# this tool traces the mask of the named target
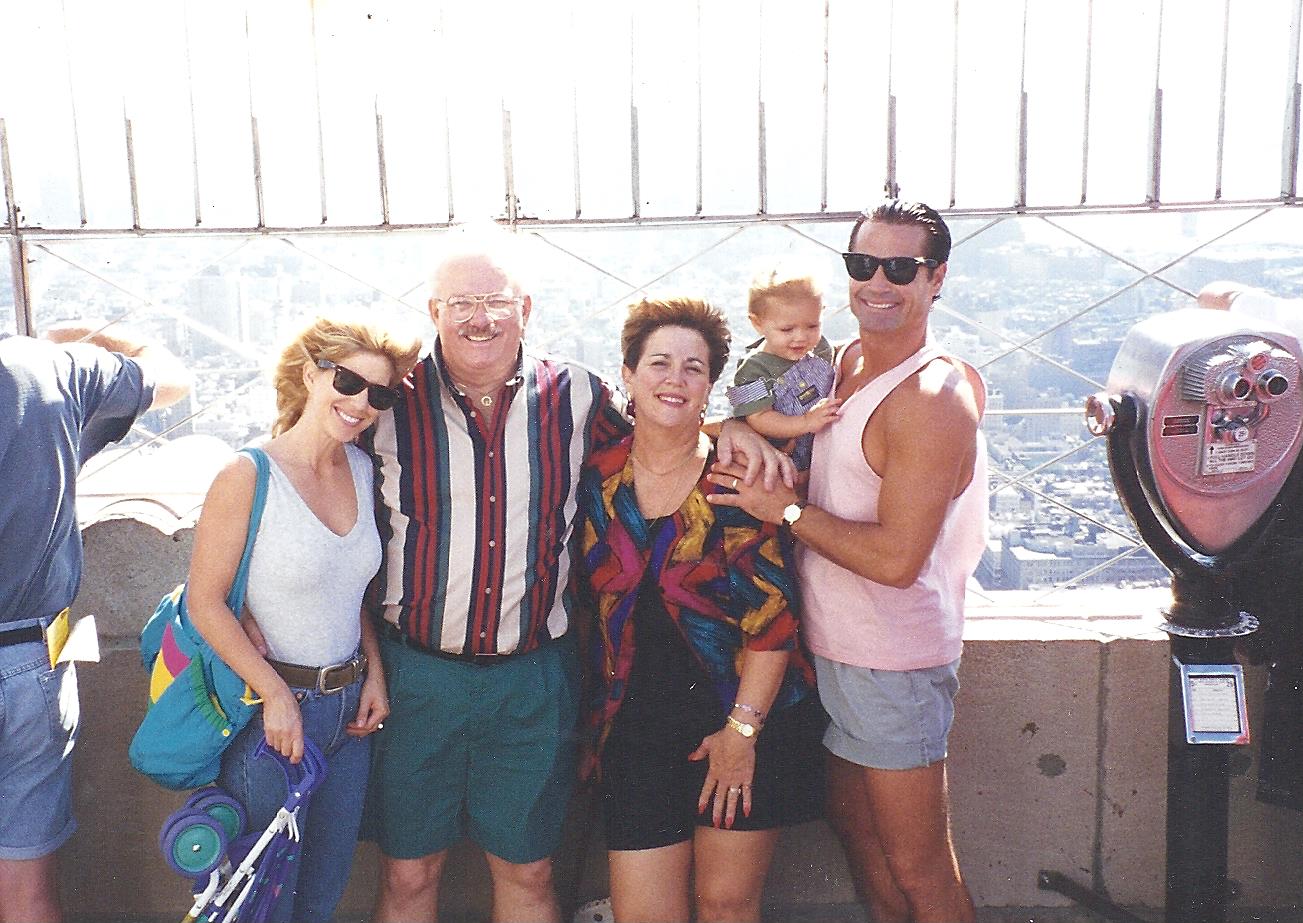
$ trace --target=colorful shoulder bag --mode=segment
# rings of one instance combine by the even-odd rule
[[[251,718],[260,703],[244,680],[220,659],[192,624],[186,606],[184,582],[164,597],[141,631],[140,648],[143,665],[150,674],[149,704],[145,716],[130,745],[129,754],[133,767],[169,790],[194,788],[212,783],[218,775],[222,753]],[[236,616],[243,611],[251,555],[267,496],[270,472],[268,456],[259,448],[240,450],[252,458],[257,468],[256,485],[243,554],[226,602]]]

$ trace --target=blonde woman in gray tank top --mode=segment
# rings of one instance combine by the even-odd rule
[[[214,479],[197,525],[187,592],[191,620],[218,654],[262,698],[263,708],[224,753],[219,783],[246,807],[250,830],[265,828],[286,796],[284,775],[274,761],[253,756],[261,740],[293,762],[299,762],[308,736],[325,756],[327,774],[299,819],[303,846],[269,919],[301,921],[330,920],[349,876],[370,759],[370,738],[388,713],[389,704],[374,625],[362,610],[363,593],[380,566],[381,548],[373,511],[374,473],[367,455],[352,443],[382,412],[401,401],[398,384],[416,361],[419,344],[364,323],[318,317],[284,349],[274,373],[279,417],[264,448],[272,463],[267,498],[250,565],[247,606],[256,628],[247,633],[225,601],[243,549],[257,475],[250,459],[237,455]]]

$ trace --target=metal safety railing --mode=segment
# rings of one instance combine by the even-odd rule
[[[1210,266],[1293,292],[1288,260],[1231,253],[1248,245],[1288,248],[1294,234],[1301,97],[1298,73],[1303,0],[1284,0],[1272,7],[1221,0],[1216,76],[1197,122],[1215,110],[1206,191],[1173,193],[1170,168],[1193,121],[1170,97],[1185,89],[1182,36],[1207,23],[1205,6],[1141,0],[1130,10],[1135,59],[1119,61],[1119,29],[1093,0],[1065,0],[1051,25],[1040,6],[983,0],[744,2],[722,9],[699,0],[645,6],[486,4],[482,22],[456,2],[395,7],[380,24],[347,4],[169,4],[183,100],[170,110],[169,137],[190,154],[171,199],[193,203],[192,221],[162,221],[141,185],[161,181],[143,165],[142,128],[160,131],[149,88],[122,89],[120,125],[93,104],[98,82],[115,85],[115,73],[82,63],[88,31],[108,27],[80,0],[22,8],[25,27],[63,36],[40,45],[42,73],[61,75],[0,99],[0,171],[5,207],[0,287],[4,326],[25,334],[76,311],[144,325],[194,362],[198,392],[188,408],[145,424],[122,459],[178,434],[208,431],[234,442],[259,423],[260,366],[289,315],[345,300],[412,321],[424,315],[422,246],[464,216],[483,213],[536,238],[555,266],[545,285],[546,324],[531,324],[531,338],[612,371],[620,306],[640,292],[670,286],[708,293],[745,329],[740,265],[769,253],[801,252],[827,268],[830,330],[850,334],[836,258],[849,222],[874,190],[932,200],[957,230],[951,276],[935,317],[958,352],[969,354],[997,390],[1029,399],[989,410],[994,508],[1018,507],[1004,527],[1046,547],[1078,541],[1069,525],[1122,544],[1053,586],[1096,580],[1141,550],[1121,512],[1062,494],[1064,481],[1106,483],[1102,452],[1080,427],[1080,397],[1103,386],[1097,348],[1088,368],[1073,345],[1081,333],[1114,340],[1142,314],[1188,302]],[[267,200],[290,182],[268,122],[279,103],[305,110],[307,129],[293,171],[310,177],[311,201],[286,220]],[[1232,124],[1246,98],[1283,101],[1262,127],[1261,143],[1280,143],[1279,181],[1244,181]],[[224,124],[245,137],[226,149],[213,147],[204,54],[223,41],[224,78],[240,101]],[[1108,81],[1125,67],[1128,90],[1143,86],[1148,131],[1117,142]],[[548,37],[570,69],[513,68],[499,52]],[[1245,58],[1246,24],[1276,25],[1273,64],[1256,70]],[[1122,197],[1099,177],[1117,154],[1145,166],[1143,181]],[[347,118],[333,76],[342,56],[392,67],[353,68],[360,99]],[[302,58],[304,77],[288,90],[263,75],[269,48]],[[393,87],[428,70],[418,111],[428,145],[412,145],[412,117]],[[529,83],[543,81],[560,103],[549,111],[550,144],[539,145]],[[794,198],[788,139],[796,133],[818,148]],[[348,173],[334,126],[345,124],[368,146],[362,169]],[[973,113],[1006,96],[1010,137],[993,138]],[[586,72],[579,42],[595,53],[610,44],[627,71]],[[1066,295],[1058,273],[1067,259],[1093,263],[1100,271]],[[1038,195],[1035,178],[1056,158],[1077,178]],[[26,99],[67,121],[47,134],[14,103]],[[1161,227],[1139,248],[1109,239],[1128,223]],[[995,84],[971,65],[975,54],[1017,63]],[[612,84],[620,105],[604,108],[587,98],[595,77]],[[1080,138],[1079,156],[1065,157],[1044,138],[1055,131]],[[1013,288],[1019,318],[985,291],[993,279]],[[122,168],[113,182],[92,182],[87,168],[105,157]],[[1048,40],[1075,63],[1049,70],[1037,61]],[[459,60],[496,86],[485,94],[455,76]],[[1030,369],[1051,384],[1037,396],[1013,380]],[[418,196],[401,180],[418,163],[429,181]],[[682,47],[670,63],[654,37],[669,30]],[[403,65],[400,49],[430,44],[428,61]],[[683,149],[689,168],[667,179],[662,162]],[[1216,223],[1209,233],[1173,234],[1170,222]],[[722,98],[739,139],[719,138]],[[1031,237],[1052,237],[1067,257],[1039,252]],[[490,128],[469,132],[460,113],[470,106]],[[677,68],[693,75],[683,96],[668,75]],[[1225,196],[1227,165],[1239,170],[1236,195]],[[1037,104],[1049,97],[1072,116],[1051,116]],[[1049,267],[1030,283],[1017,261]],[[795,83],[808,88],[793,108],[787,93]],[[225,197],[245,204],[215,211],[214,201]],[[920,110],[945,117],[921,127]],[[75,193],[64,209],[51,190]],[[873,55],[854,36],[872,33]]]
[[[977,364],[995,392],[1011,393],[1022,370],[1004,368],[1013,358],[1055,379],[1058,397],[1041,406],[993,405],[988,414],[993,506],[1000,510],[999,494],[1017,496],[1017,511],[998,518],[997,540],[1004,545],[1014,532],[1038,533],[1067,556],[1083,530],[1110,538],[1112,549],[1088,556],[1048,583],[1031,577],[1014,586],[1042,587],[1043,597],[1075,584],[1108,581],[1119,563],[1146,557],[1130,525],[1113,502],[1099,443],[1082,428],[1080,397],[1104,387],[1101,368],[1081,366],[1063,345],[1105,311],[1128,298],[1134,303],[1126,319],[1188,302],[1195,287],[1181,275],[1197,259],[1219,260],[1231,273],[1241,247],[1235,241],[1272,218],[1293,228],[1299,211],[1281,208],[1217,212],[1218,226],[1192,243],[1183,238],[1160,243],[1172,256],[1141,258],[1081,227],[1072,216],[1012,216],[996,219],[952,219],[956,240],[945,296],[933,313],[942,341]],[[209,239],[201,256],[177,257],[195,238],[154,235],[131,241],[52,238],[24,241],[38,297],[32,302],[38,322],[68,313],[55,294],[67,290],[111,309],[105,320],[131,322],[161,334],[177,349],[195,357],[199,393],[188,407],[160,421],[146,421],[113,466],[180,434],[209,431],[235,444],[266,427],[270,405],[261,371],[272,353],[271,339],[228,311],[213,317],[210,302],[235,300],[274,329],[318,303],[358,302],[379,313],[419,322],[424,315],[424,265],[409,258],[413,235],[394,233],[351,236],[319,232],[301,237],[260,235],[220,242]],[[847,222],[782,223],[771,220],[708,227],[538,228],[528,231],[555,270],[544,279],[530,336],[536,345],[581,358],[615,375],[621,307],[641,293],[669,288],[702,292],[726,307],[742,342],[744,273],[755,255],[794,252],[827,266],[827,328],[835,336],[853,332],[836,266]],[[1062,296],[1060,274],[1050,271],[1031,289],[1006,296],[1023,309],[1042,301],[1052,319],[1012,322],[1003,304],[996,311],[974,299],[972,290],[979,281],[1007,287],[1012,277],[984,263],[1008,246],[988,239],[1029,234],[1030,225],[1040,225],[1079,248],[1060,257],[1068,266],[1087,250],[1127,279],[1102,286],[1088,299]],[[150,271],[104,269],[94,247],[109,244],[154,266]],[[263,302],[293,285],[305,286],[279,316]],[[1054,434],[1040,438],[1020,434],[1014,421],[1049,421]],[[283,267],[266,292],[251,287],[272,263]],[[1114,216],[1116,226],[1160,220],[1160,215]],[[1075,482],[1099,488],[1085,494],[1064,494],[1062,488]],[[1128,324],[1107,322],[1101,326],[1119,340]],[[103,465],[90,475],[90,490],[111,469]],[[1257,257],[1247,265],[1259,274],[1264,266]]]

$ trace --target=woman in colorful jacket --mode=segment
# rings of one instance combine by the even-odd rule
[[[812,689],[812,674],[798,647],[792,569],[775,529],[732,507],[712,507],[704,497],[723,488],[707,481],[714,445],[700,430],[708,397],[728,357],[730,335],[722,313],[699,299],[644,300],[632,306],[622,334],[623,376],[635,422],[633,436],[590,459],[579,490],[581,559],[576,580],[577,596],[590,611],[580,622],[588,631],[585,685],[586,750],[583,771],[597,774],[604,806],[613,908],[616,921],[678,921],[711,920],[759,920],[762,889],[780,827],[817,817],[821,806],[820,741],[825,719]]]

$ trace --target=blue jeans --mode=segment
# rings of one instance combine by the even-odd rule
[[[299,698],[305,736],[317,744],[326,760],[327,775],[298,816],[302,838],[300,859],[290,863],[283,890],[268,919],[277,923],[310,923],[330,920],[347,884],[357,840],[370,762],[371,738],[352,738],[345,733],[345,726],[357,717],[362,679],[340,691],[326,695],[310,689],[291,688]],[[254,750],[264,737],[263,720],[259,711],[224,754],[218,783],[246,807],[249,831],[265,830],[288,795],[280,762],[268,757],[254,759]]]

